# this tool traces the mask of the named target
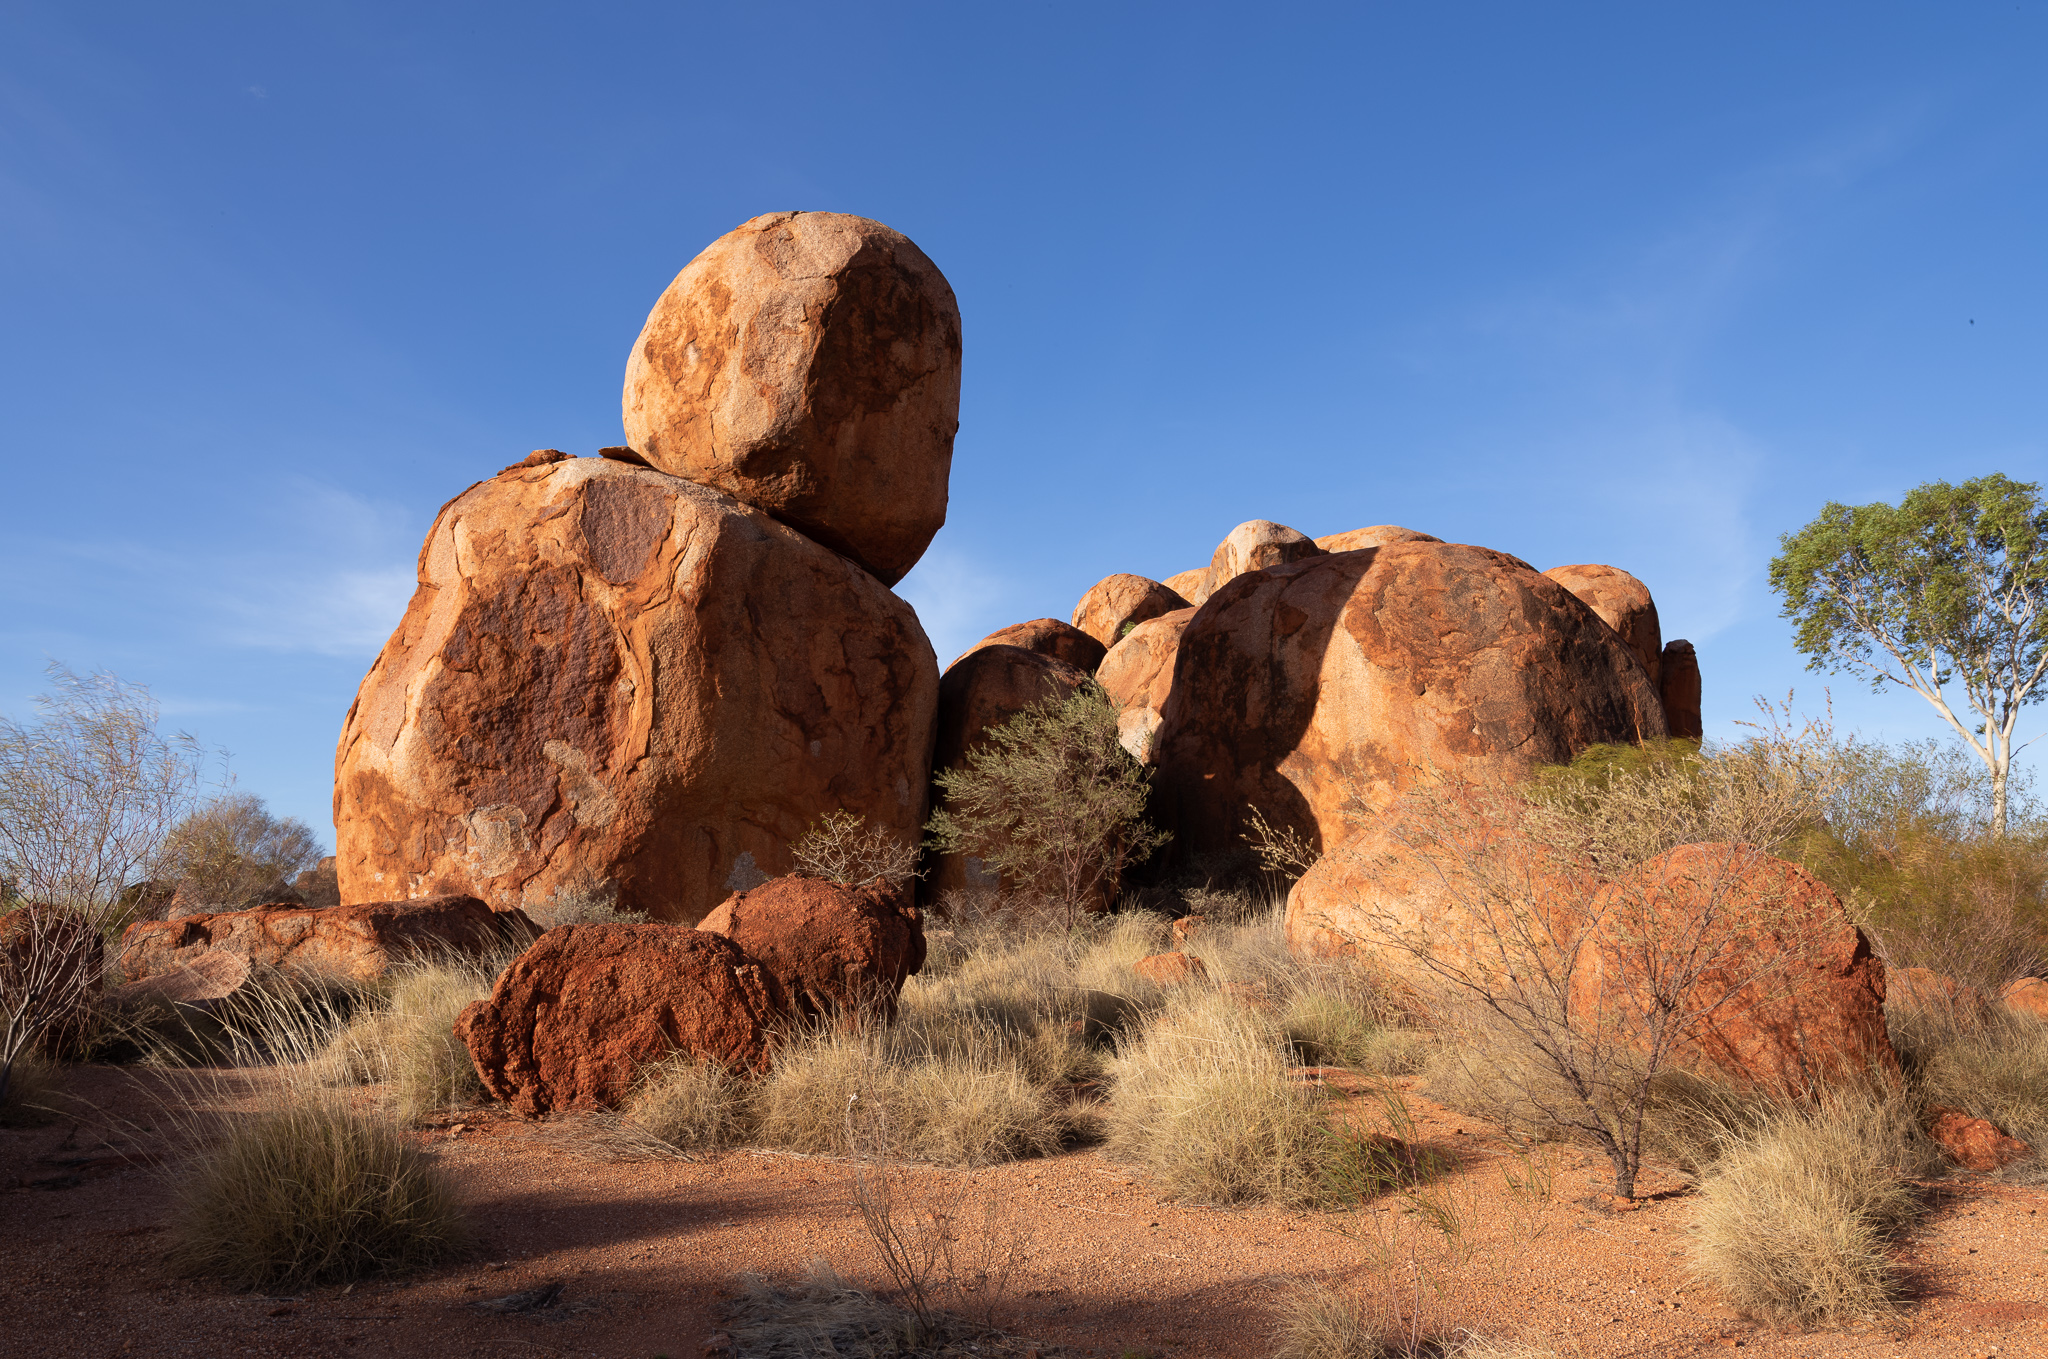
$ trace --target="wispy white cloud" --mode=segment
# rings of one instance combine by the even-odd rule
[[[896,586],[896,593],[913,606],[942,667],[990,632],[1012,620],[1004,616],[1016,589],[1008,579],[990,570],[968,554],[936,540],[916,567]]]

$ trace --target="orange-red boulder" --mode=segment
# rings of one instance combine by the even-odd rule
[[[1642,664],[1653,685],[1660,683],[1663,644],[1656,606],[1647,587],[1630,573],[1611,566],[1592,564],[1557,566],[1543,573],[1563,585],[1622,637]]]
[[[1569,1001],[1577,1032],[1624,1044],[1642,1044],[1657,985],[1665,986],[1695,1022],[1670,1057],[1676,1065],[1713,1068],[1741,1084],[1785,1095],[1805,1095],[1832,1078],[1898,1070],[1884,1021],[1885,970],[1831,890],[1796,866],[1740,845],[1683,845],[1617,881],[1602,882],[1585,865],[1538,850],[1477,803],[1469,825],[1440,814],[1430,835],[1412,836],[1406,807],[1310,870],[1289,893],[1288,938],[1300,951],[1352,957],[1413,1000],[1440,1005],[1471,998],[1444,973],[1457,970],[1511,999],[1526,989],[1509,978],[1553,976],[1556,986],[1528,985],[1547,1008]]]
[[[1741,845],[1706,843],[1675,848],[1608,888],[1598,942],[1574,990],[1580,1006],[1643,1006],[1650,1000],[1643,967],[1629,962],[1649,949],[1658,958],[1682,956],[1689,938],[1706,938],[1717,951],[1713,965],[1702,970],[1685,1004],[1708,1016],[1680,1054],[1681,1061],[1706,1062],[1742,1083],[1788,1095],[1809,1095],[1831,1080],[1898,1070],[1885,1023],[1886,974],[1882,964],[1831,888],[1796,865]]]
[[[1185,607],[1138,624],[1107,653],[1095,677],[1119,708],[1119,740],[1136,759],[1149,763],[1166,699],[1171,690],[1179,641],[1197,610]]]
[[[1518,779],[1534,764],[1566,762],[1587,745],[1665,735],[1658,693],[1619,637],[1558,584],[1511,556],[1471,546],[1409,541],[1290,563],[1239,577],[1220,589],[1185,626],[1154,747],[1164,805],[1179,853],[1238,848],[1249,803],[1277,828],[1292,829],[1318,845],[1336,843],[1351,817],[1371,814],[1429,771],[1458,780]]]
[[[1688,640],[1676,639],[1666,644],[1662,653],[1659,670],[1660,694],[1669,734],[1673,738],[1699,740],[1704,735],[1701,708],[1701,679],[1695,649]]]
[[[1106,650],[1105,645],[1077,627],[1051,618],[1042,618],[1005,627],[988,635],[955,660],[954,665],[980,650],[992,647],[1014,647],[1048,656],[1085,672],[1093,672],[1100,665]]]
[[[1164,584],[1131,574],[1116,574],[1105,578],[1089,589],[1078,602],[1072,618],[1073,626],[1093,637],[1106,648],[1113,648],[1139,624],[1170,612],[1189,608],[1189,602]]]
[[[393,966],[419,956],[451,952],[481,954],[535,927],[520,911],[498,912],[471,895],[448,895],[417,900],[376,902],[331,908],[269,907],[131,924],[122,936],[120,966],[129,983],[167,975],[210,954],[232,953],[257,968],[275,968],[304,975],[366,980],[384,976]]]
[[[1162,582],[1166,587],[1182,597],[1188,605],[1197,607],[1206,600],[1207,594],[1205,586],[1208,575],[1208,567],[1204,566],[1169,575]]]
[[[1377,525],[1313,539],[1315,544],[1326,553],[1348,552],[1380,547],[1390,542],[1442,542],[1439,538],[1395,525]]]
[[[996,645],[971,650],[947,670],[940,684],[936,744],[933,760],[934,772],[966,767],[968,753],[981,745],[986,732],[1046,699],[1067,697],[1090,681],[1085,671],[1051,656],[1014,646]],[[922,888],[935,899],[952,889],[999,886],[999,875],[971,855],[933,855]]]
[[[1171,952],[1145,957],[1133,964],[1134,971],[1140,976],[1158,985],[1170,986],[1206,981],[1208,977],[1206,966],[1201,958],[1181,952]]]
[[[1214,550],[1203,587],[1203,603],[1230,581],[1242,575],[1320,555],[1324,552],[1312,539],[1287,526],[1263,520],[1253,520],[1237,525]]]
[[[698,929],[725,936],[776,978],[793,1003],[810,1015],[824,1017],[870,1009],[892,1016],[904,981],[922,968],[927,950],[920,914],[897,888],[878,883],[856,888],[805,877],[785,876],[729,898],[701,922]]]
[[[775,1042],[793,1019],[786,997],[774,977],[721,935],[674,925],[601,925],[562,926],[539,937],[498,980],[490,997],[465,1008],[455,1026],[489,1095],[533,1117],[557,1110],[616,1107],[631,1092],[642,1068],[680,1053],[740,1071],[765,1071]]]
[[[1955,1164],[1972,1171],[1988,1173],[2032,1154],[2033,1148],[2025,1142],[2010,1136],[1989,1121],[1946,1106],[1932,1106],[1929,1110],[1929,1135]]]
[[[614,460],[582,458],[506,473],[470,489],[442,510],[420,556],[419,586],[404,618],[360,687],[337,748],[335,804],[339,887],[343,902],[469,892],[500,908],[548,905],[564,893],[612,890],[620,907],[692,925],[730,894],[794,867],[788,848],[820,815],[845,810],[908,840],[923,826],[938,677],[935,659],[912,608],[847,559],[716,490]]]
[[[655,468],[715,487],[845,554],[891,586],[911,569],[945,520],[951,453],[957,427],[962,353],[959,307],[943,274],[908,238],[879,222],[839,213],[785,212],[759,216],[721,237],[687,265],[655,304],[629,356],[621,405],[628,444]]]
[[[2000,998],[2010,1009],[2048,1021],[2048,979],[2036,977],[2026,977],[2012,982],[2001,991]]]

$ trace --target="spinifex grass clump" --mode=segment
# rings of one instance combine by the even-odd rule
[[[1906,1176],[1935,1169],[1923,1139],[1915,1137],[1909,1101],[1890,1095],[1836,1091],[1818,1108],[1793,1109],[1730,1142],[1701,1183],[1701,1202],[1694,1221],[1693,1265],[1700,1274],[1723,1289],[1737,1306],[1764,1320],[1809,1325],[1843,1321],[1883,1311],[1898,1294],[1898,1269],[1888,1248],[1918,1212],[1919,1201]]]
[[[453,1033],[453,1023],[467,1005],[488,995],[507,958],[443,958],[421,961],[398,970],[383,987],[381,1000],[363,1009],[326,1044],[322,1061],[332,1080],[387,1084],[386,1101],[403,1123],[415,1123],[436,1110],[481,1099],[482,1085],[466,1047]]]
[[[232,1123],[178,1185],[173,1258],[186,1272],[257,1288],[344,1282],[379,1273],[402,1273],[434,1265],[461,1254],[470,1239],[457,1204],[424,1153],[387,1119],[355,1112],[333,1095],[287,1086],[273,1107]]]
[[[1316,1090],[1291,1076],[1286,1045],[1269,1021],[1221,991],[1191,987],[1175,996],[1114,1063],[1115,1093],[1106,1115],[1109,1153],[1147,1169],[1158,1189],[1169,1197],[1212,1203],[1259,1201],[1298,1204],[1321,1203],[1333,1194],[1333,1182],[1353,1159],[1353,1140],[1331,1130],[1323,1100]]]

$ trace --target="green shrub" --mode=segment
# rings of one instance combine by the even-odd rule
[[[1048,901],[1070,926],[1084,913],[1113,903],[1126,867],[1143,861],[1168,838],[1144,820],[1151,773],[1125,750],[1118,739],[1118,706],[1092,680],[1067,698],[1049,698],[988,731],[960,768],[942,771],[934,778],[944,802],[926,825],[936,852],[977,856],[1025,894]]]

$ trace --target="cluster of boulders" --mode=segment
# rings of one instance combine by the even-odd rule
[[[1238,525],[1199,568],[1159,578],[1112,574],[1086,592],[1067,621],[1042,618],[996,631],[941,670],[916,616],[892,591],[944,522],[961,371],[961,318],[949,284],[914,243],[882,224],[837,213],[771,213],[714,241],[664,291],[629,354],[622,403],[625,442],[585,458],[543,448],[449,501],[426,536],[414,598],[348,711],[335,765],[336,907],[276,906],[137,924],[123,944],[129,982],[196,994],[262,967],[372,975],[420,946],[473,949],[599,883],[612,903],[653,923],[568,924],[543,932],[458,1026],[490,1091],[527,1112],[616,1103],[643,1064],[680,1052],[758,1071],[782,1035],[829,1014],[886,1014],[925,948],[917,909],[892,890],[848,890],[794,877],[793,843],[825,814],[851,813],[907,843],[921,838],[935,772],[960,767],[991,729],[1031,705],[1098,683],[1117,707],[1121,742],[1155,772],[1156,811],[1179,864],[1247,857],[1246,831],[1259,825],[1322,858],[1289,898],[1289,934],[1304,951],[1366,953],[1363,911],[1433,920],[1429,885],[1380,841],[1406,796],[1426,780],[1497,786],[1600,743],[1700,736],[1700,672],[1690,643],[1664,640],[1648,588],[1611,565],[1535,567],[1504,553],[1386,524],[1317,538],[1263,519]],[[1699,1055],[1782,1086],[1815,1069],[1885,1062],[1882,969],[1827,890],[1775,860],[1755,870],[1796,907],[1772,939],[1793,981],[1695,1040]],[[921,892],[999,885],[984,865],[963,856],[928,861]],[[1146,963],[1158,982],[1196,980],[1200,962],[1175,953]],[[1682,912],[1684,853],[1647,869]]]
[[[858,889],[792,875],[732,896],[694,929],[661,924],[578,924],[551,929],[521,954],[497,982],[490,997],[467,1007],[456,1024],[488,1093],[525,1113],[618,1106],[650,1065],[677,1057],[714,1062],[738,1073],[765,1070],[778,1043],[812,1024],[892,1016],[902,985],[925,961],[922,920],[894,889],[878,884]]]

